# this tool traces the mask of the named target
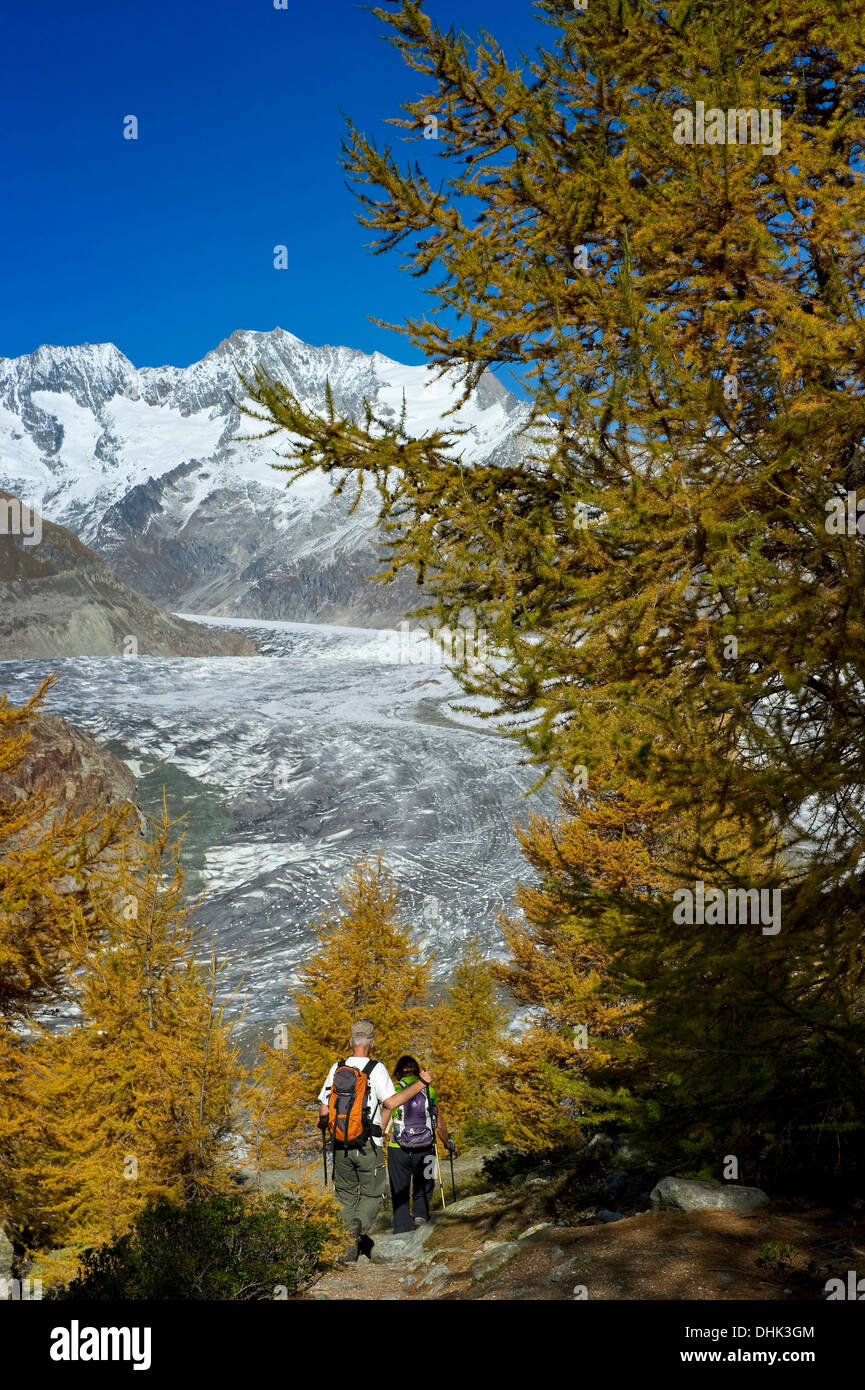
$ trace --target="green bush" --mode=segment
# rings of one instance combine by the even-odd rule
[[[790,1243],[771,1241],[761,1245],[756,1258],[756,1264],[765,1273],[774,1278],[802,1286],[815,1293],[823,1289],[826,1280],[832,1273],[831,1267],[817,1262],[813,1257],[809,1257]]]
[[[52,1299],[87,1300],[204,1300],[237,1301],[266,1300],[303,1292],[326,1267],[333,1236],[333,1225],[324,1214],[309,1215],[298,1195],[279,1192],[252,1196],[216,1195],[179,1206],[164,1199],[146,1206],[130,1231],[109,1243],[82,1253],[78,1276],[65,1285],[48,1291]]]
[[[756,1262],[759,1267],[767,1272],[779,1277],[787,1276],[793,1271],[795,1258],[802,1254],[792,1244],[775,1241],[765,1243],[761,1246],[757,1256]]]

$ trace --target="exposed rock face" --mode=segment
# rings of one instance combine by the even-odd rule
[[[284,436],[249,442],[265,428],[237,408],[245,393],[238,372],[250,379],[257,364],[291,388],[310,410],[323,412],[328,381],[338,413],[358,419],[368,399],[382,418],[397,421],[405,399],[408,429],[419,436],[438,426],[465,428],[453,447],[469,463],[514,461],[531,451],[523,430],[529,409],[489,374],[455,415],[444,415],[458,400],[455,380],[437,380],[424,369],[344,347],[312,346],[279,328],[266,332],[237,332],[190,367],[137,368],[113,345],[46,346],[25,357],[0,360],[0,485],[28,499],[41,499],[41,510],[92,546],[138,592],[175,611],[227,616],[387,626],[421,603],[413,575],[405,574],[385,589],[367,578],[385,567],[378,545],[374,488],[351,516],[354,487],[336,498],[329,480],[315,474],[287,491],[285,475],[273,470],[289,445]]]
[[[699,1210],[721,1210],[746,1215],[768,1205],[769,1199],[766,1193],[756,1188],[685,1179],[668,1176],[662,1179],[653,1190],[650,1198],[653,1209],[662,1210],[694,1211]]]
[[[38,714],[29,726],[31,739],[23,763],[14,778],[0,776],[0,800],[15,800],[34,793],[45,793],[56,807],[56,815],[69,811],[77,818],[89,811],[97,811],[106,806],[134,803],[136,799],[135,777],[124,763],[101,747],[89,734],[53,714]]]
[[[89,656],[129,656],[195,657],[255,655],[255,646],[242,634],[225,632],[185,621],[159,609],[154,603],[127,587],[104,561],[65,529],[43,519],[41,540],[29,545],[21,535],[0,533],[0,660]],[[10,494],[0,492],[0,505],[10,502]]]

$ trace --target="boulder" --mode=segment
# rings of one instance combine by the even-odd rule
[[[430,1223],[415,1228],[413,1232],[403,1235],[387,1235],[378,1237],[373,1244],[370,1257],[373,1263],[384,1264],[400,1261],[420,1261],[426,1256],[423,1247],[435,1227]],[[435,1257],[430,1253],[427,1257],[430,1261]]]
[[[551,1227],[552,1222],[546,1221],[532,1225],[518,1235],[516,1239],[520,1241],[533,1238],[542,1231]]]
[[[473,1261],[470,1267],[472,1282],[478,1282],[491,1274],[495,1273],[511,1260],[519,1251],[519,1247],[515,1241],[497,1243],[483,1253],[480,1257]]]
[[[399,1284],[405,1288],[420,1287],[428,1287],[434,1283],[440,1276],[437,1271],[448,1269],[444,1264],[436,1264],[435,1262],[440,1252],[424,1252],[410,1267],[410,1271],[406,1276],[399,1280]]]
[[[449,1204],[442,1214],[446,1217],[459,1215],[479,1205],[497,1200],[498,1194],[494,1192],[487,1192],[463,1198]]]
[[[439,1286],[450,1277],[450,1271],[447,1265],[443,1264],[433,1264],[420,1281],[418,1287],[420,1289],[434,1289]]]
[[[661,1179],[649,1195],[653,1210],[674,1210],[683,1211],[708,1210],[722,1210],[748,1215],[769,1204],[769,1198],[761,1189],[667,1176]]]

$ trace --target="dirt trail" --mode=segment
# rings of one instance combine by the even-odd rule
[[[823,1298],[825,1278],[864,1264],[865,1240],[862,1218],[813,1209],[790,1213],[764,1211],[749,1217],[722,1211],[646,1212],[605,1224],[596,1220],[583,1225],[545,1224],[528,1236],[527,1228],[549,1221],[549,1193],[537,1190],[507,1189],[452,1217],[438,1215],[417,1261],[402,1260],[380,1265],[362,1257],[356,1265],[339,1267],[327,1274],[307,1297],[332,1300],[513,1300],[572,1301],[576,1298],[611,1300],[758,1300],[790,1302]],[[757,1262],[774,1243],[780,1262],[769,1266]],[[380,1241],[388,1232],[382,1221],[374,1235]]]

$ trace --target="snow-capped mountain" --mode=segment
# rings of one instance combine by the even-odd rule
[[[114,345],[44,346],[26,357],[0,359],[0,485],[31,503],[50,520],[68,527],[109,562],[128,584],[166,607],[217,615],[386,625],[417,603],[417,589],[408,575],[387,590],[366,580],[383,562],[375,542],[373,498],[349,517],[350,496],[334,497],[328,480],[316,475],[287,490],[284,476],[271,468],[287,445],[278,437],[252,443],[239,439],[260,429],[231,402],[243,392],[236,371],[250,376],[257,362],[289,386],[309,409],[323,410],[328,378],[339,413],[358,416],[367,398],[383,413],[398,416],[405,398],[409,430],[418,435],[438,425],[456,400],[456,385],[425,370],[343,347],[310,346],[279,327],[270,332],[238,331],[191,367],[136,368]],[[527,451],[525,406],[488,374],[468,403],[447,420],[468,430],[456,446],[468,462],[514,459]]]

